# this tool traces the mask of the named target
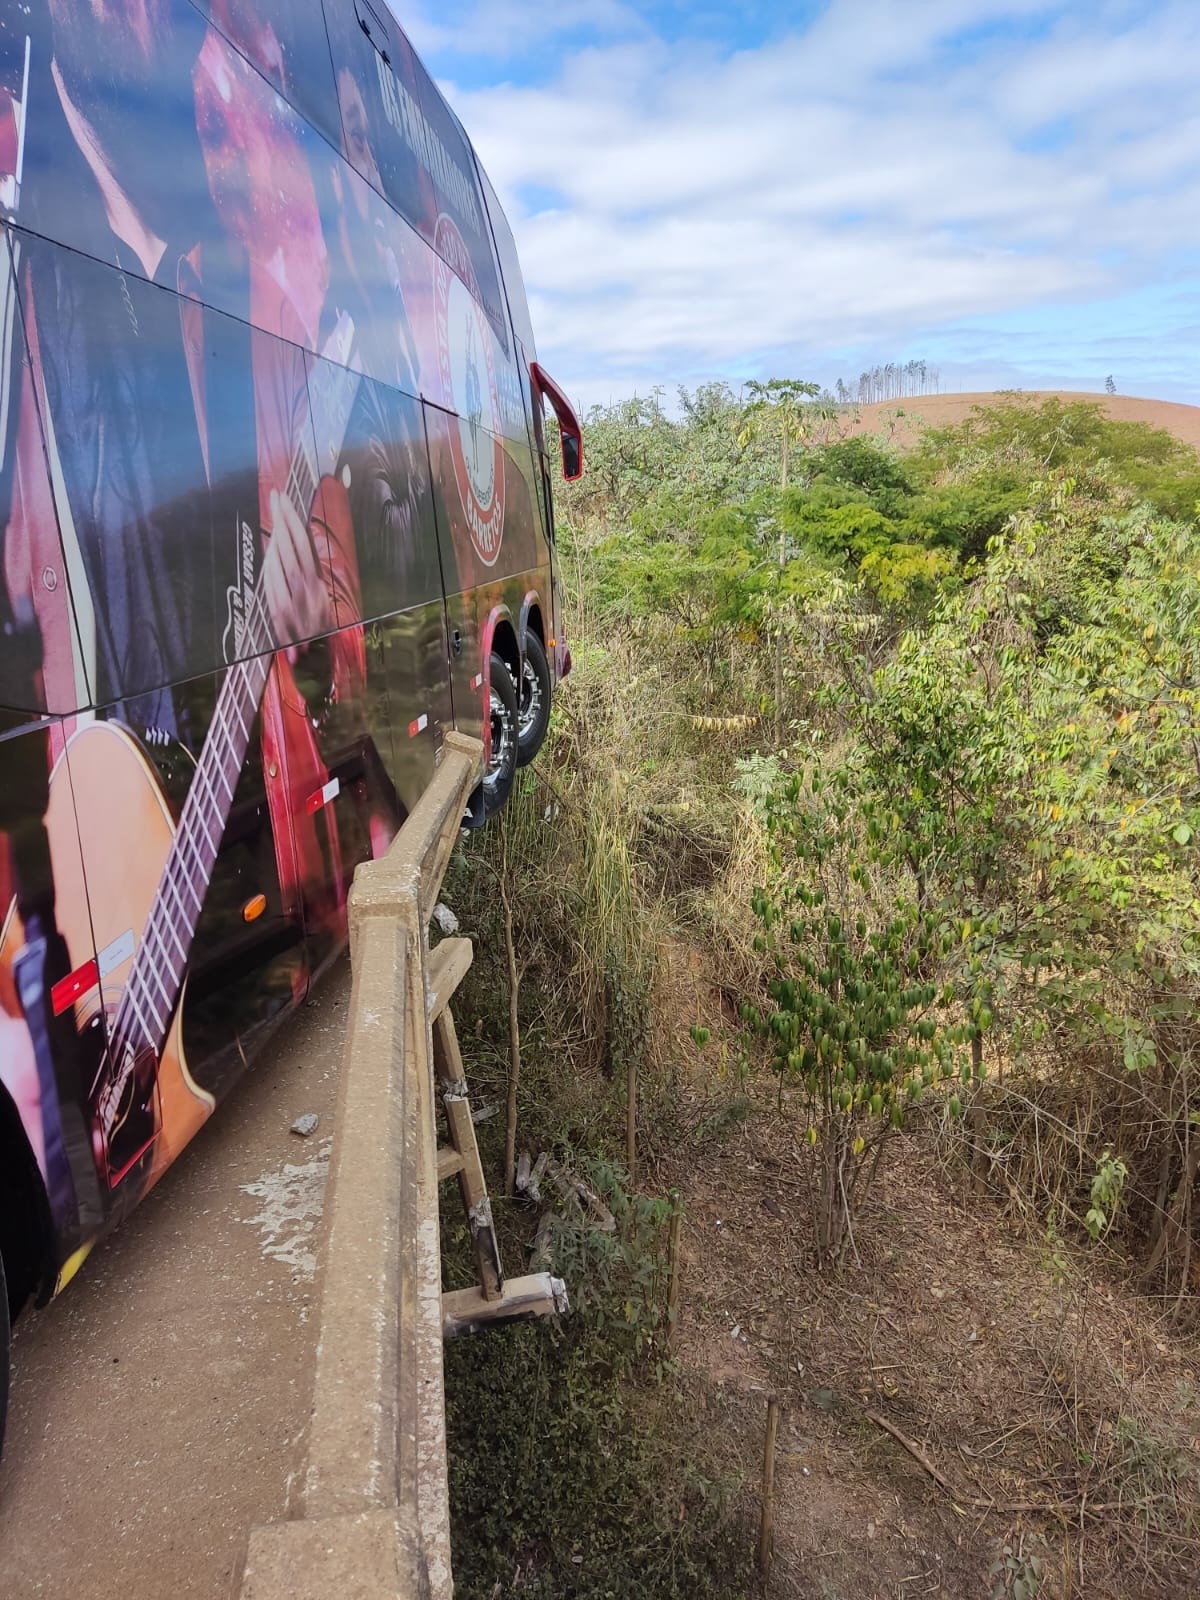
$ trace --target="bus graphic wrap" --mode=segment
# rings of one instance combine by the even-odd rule
[[[436,271],[435,314],[440,372],[449,410],[458,418],[452,434],[454,467],[460,502],[476,552],[485,566],[494,566],[500,553],[504,514],[504,452],[496,436],[500,425],[495,363],[488,331],[476,297],[470,255],[451,218],[440,218],[436,235],[440,256]]]
[[[552,639],[556,588],[534,352],[510,234],[462,130],[380,0],[0,0],[0,1034],[0,1250],[11,1304],[48,1292],[100,1232],[135,1203],[191,1139],[267,1035],[345,943],[347,897],[355,865],[386,848],[431,774],[447,728],[482,733],[493,659],[521,683],[524,626]]]

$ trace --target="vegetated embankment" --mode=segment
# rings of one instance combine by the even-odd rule
[[[592,417],[589,476],[568,501],[559,543],[573,591],[575,672],[560,693],[551,738],[499,825],[470,841],[446,887],[478,950],[460,1024],[477,1099],[503,1105],[515,1069],[508,1008],[515,973],[520,1053],[516,1145],[585,1183],[616,1221],[607,1233],[547,1184],[497,1205],[511,1267],[533,1249],[569,1278],[578,1312],[560,1328],[512,1328],[448,1353],[457,1574],[464,1595],[750,1594],[767,1396],[780,1398],[772,1594],[865,1599],[883,1594],[1175,1596],[1189,1592],[1200,1552],[1199,1194],[1200,784],[1193,730],[1200,713],[1200,539],[1191,515],[1200,460],[1178,439],[1071,400],[1010,399],[926,434],[908,454],[843,429],[784,389],[756,407],[717,387],[686,396],[677,421],[652,397]],[[678,1236],[678,1319],[671,1320],[671,1234]],[[480,1127],[500,1163],[501,1117]]]

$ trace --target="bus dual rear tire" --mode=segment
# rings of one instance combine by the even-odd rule
[[[498,813],[508,800],[514,785],[518,762],[519,716],[517,691],[508,667],[502,657],[492,652],[489,662],[490,759],[483,778],[472,795],[468,810],[470,826],[480,826]]]
[[[541,639],[532,631],[526,631],[525,649],[519,697],[519,732],[517,766],[522,767],[532,762],[541,749],[549,727],[552,687],[549,663]]]

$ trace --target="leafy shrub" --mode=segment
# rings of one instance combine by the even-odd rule
[[[651,1600],[734,1600],[745,1591],[752,1537],[740,1513],[737,1480],[710,1453],[701,1420],[685,1405],[663,1342],[666,1202],[628,1196],[615,1169],[593,1162],[586,1172],[618,1220],[614,1235],[559,1220],[552,1235],[555,1265],[567,1278],[573,1309],[563,1321],[512,1325],[447,1346],[446,1375],[456,1595],[490,1600],[495,1590],[574,1600],[616,1600],[632,1594]]]

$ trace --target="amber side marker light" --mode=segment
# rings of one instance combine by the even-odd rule
[[[266,896],[260,893],[246,902],[242,911],[243,918],[246,923],[251,923],[259,918],[267,908]]]

